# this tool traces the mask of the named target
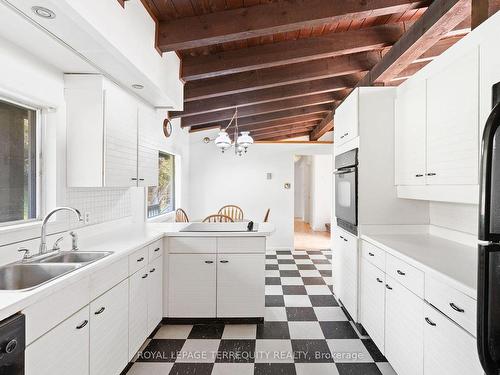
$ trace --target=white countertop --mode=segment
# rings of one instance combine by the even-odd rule
[[[443,279],[449,284],[472,298],[476,299],[477,289],[477,264],[478,260],[476,248],[428,234],[371,234],[369,235],[362,235],[362,239],[372,243],[394,256],[399,258],[420,269],[427,275]]]
[[[114,263],[120,259],[153,242],[166,236],[193,236],[198,237],[221,236],[269,236],[274,230],[274,225],[267,223],[259,223],[258,230],[254,232],[179,232],[189,223],[156,223],[137,226],[126,226],[116,230],[107,232],[94,236],[80,239],[79,247],[81,251],[112,251],[111,255],[67,274],[37,288],[26,291],[0,291],[0,321],[24,309],[30,305],[59,290],[73,283],[88,277],[95,272]]]

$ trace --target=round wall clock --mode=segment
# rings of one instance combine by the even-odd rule
[[[167,118],[166,118],[163,123],[163,132],[166,138],[170,137],[172,133],[172,125],[169,119]]]

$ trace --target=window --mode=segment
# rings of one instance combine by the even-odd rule
[[[159,171],[158,186],[148,187],[148,200],[147,217],[150,218],[169,213],[175,210],[175,159],[174,155],[160,152],[159,155]]]
[[[37,112],[38,111],[0,100],[0,224],[36,219],[38,214],[38,191],[39,185],[37,177],[38,162],[37,153]]]

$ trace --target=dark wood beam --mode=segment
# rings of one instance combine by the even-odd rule
[[[253,138],[260,138],[264,136],[272,136],[286,134],[291,134],[300,132],[309,131],[309,133],[313,127],[318,124],[301,124],[303,125],[288,126],[280,128],[266,130],[255,132],[251,134]]]
[[[262,123],[268,121],[287,118],[288,119],[301,116],[321,113],[325,115],[332,109],[333,105],[331,104],[318,104],[320,105],[315,105],[292,109],[283,110],[267,113],[240,118],[238,120],[238,126]],[[191,126],[187,121],[196,116],[191,116],[193,117],[181,118],[181,127]],[[212,123],[218,120],[213,120],[204,122],[193,125],[203,125],[205,126],[209,123],[214,124]],[[227,126],[228,121],[220,121],[221,126]],[[205,116],[212,114],[200,115]]]
[[[419,62],[411,64],[394,78],[390,81],[398,81],[405,80],[409,78],[415,74],[428,64],[431,61],[421,61],[423,62]]]
[[[429,1],[401,0],[374,0],[368,1],[350,0],[336,1],[314,0],[297,0],[293,1],[273,2],[254,6],[211,13],[161,22],[159,33],[159,47],[164,51],[171,51],[202,47],[210,45],[274,34],[281,33],[319,26],[330,23],[401,13],[428,5]]]
[[[293,134],[288,134],[286,133],[282,135],[274,136],[265,136],[255,139],[255,141],[264,141],[262,140],[271,141],[280,141],[288,139],[301,137],[304,136],[310,136],[310,131],[306,131],[304,132]]]
[[[182,77],[185,81],[189,81],[266,68],[295,63],[306,62],[314,60],[383,48],[394,44],[401,36],[410,24],[388,24],[358,30],[336,33],[329,33],[318,37],[306,38],[262,45],[241,49],[225,51],[204,56],[191,56],[183,58]]]
[[[184,89],[185,102],[211,98],[225,95],[236,94],[261,89],[276,87],[289,84],[307,82],[312,80],[323,79],[342,76],[365,72],[369,71],[382,57],[380,53],[374,52],[364,52],[355,54],[309,61],[310,62],[300,63],[228,75],[209,79],[187,82]]]
[[[434,44],[453,30],[469,15],[471,7],[470,0],[435,0],[424,13],[397,42],[359,83],[360,86],[370,86],[376,83],[382,83],[390,81],[394,78],[426,51],[430,49]]]
[[[463,34],[459,36],[456,36],[442,39],[440,40],[428,50],[418,57],[413,63],[428,61],[430,61],[434,59],[440,55],[457,42],[463,38]]]
[[[471,13],[471,28],[474,29],[480,25],[483,22],[488,19],[489,15],[490,15],[489,11],[490,7],[490,0],[471,0],[472,4]]]
[[[317,94],[339,91],[354,87],[359,80],[354,77],[350,76],[341,78],[338,77],[295,84],[231,95],[221,96],[219,97],[184,103],[184,111],[173,111],[169,112],[169,118],[184,117],[198,114],[218,111],[237,107],[241,109],[246,106],[248,106],[280,100],[296,98]],[[341,100],[341,96],[331,95],[334,99]]]
[[[331,111],[321,122],[311,133],[311,137],[310,137],[312,141],[316,141],[329,131],[333,130],[334,126],[333,121],[334,123],[334,115],[335,111]]]
[[[269,113],[282,110],[304,107],[327,103],[332,104],[335,100],[339,100],[341,94],[333,93],[325,93],[321,94],[311,95],[298,98],[279,100],[271,102],[242,107],[238,109],[238,116],[240,119],[246,117],[260,114]],[[181,123],[183,127],[187,126],[191,126],[218,121],[229,120],[233,117],[235,110],[233,109],[203,113],[182,117]]]

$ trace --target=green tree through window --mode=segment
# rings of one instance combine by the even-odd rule
[[[148,187],[148,208],[147,216],[150,218],[172,212],[175,210],[175,159],[174,155],[160,152],[159,155],[159,171],[158,186]]]

